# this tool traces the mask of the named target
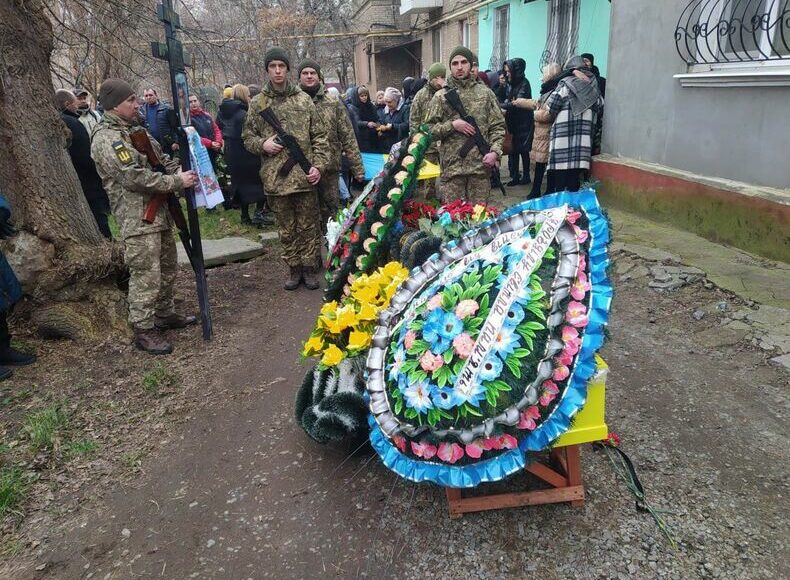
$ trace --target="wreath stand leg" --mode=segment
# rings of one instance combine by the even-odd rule
[[[464,513],[521,507],[532,505],[569,502],[573,507],[581,507],[584,503],[584,488],[582,480],[579,445],[570,445],[552,450],[550,456],[559,467],[558,469],[541,462],[535,461],[525,467],[526,471],[552,486],[553,489],[513,492],[463,497],[462,490],[455,488],[445,488],[450,519],[461,518]]]

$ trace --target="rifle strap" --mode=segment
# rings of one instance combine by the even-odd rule
[[[297,162],[293,157],[289,156],[283,164],[277,173],[282,177],[287,177]]]
[[[474,137],[468,137],[459,149],[459,154],[462,159],[466,157],[469,153],[476,145]]]

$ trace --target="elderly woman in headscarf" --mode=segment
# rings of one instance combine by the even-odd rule
[[[385,107],[381,113],[380,119],[381,123],[378,129],[380,138],[381,150],[384,152],[388,152],[394,144],[408,136],[409,126],[409,106],[404,104],[404,100],[400,91],[393,87],[388,87],[384,93],[384,97]]]
[[[604,105],[594,73],[588,68],[580,56],[574,56],[568,60],[558,80],[557,86],[545,101],[545,106],[553,119],[550,136],[549,158],[547,167],[548,183],[547,193],[562,191],[578,191],[585,174],[589,170],[593,148],[598,137],[598,120],[602,114]]]

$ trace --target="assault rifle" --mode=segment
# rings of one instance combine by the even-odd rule
[[[166,203],[170,214],[178,230],[179,236],[189,259],[194,268],[191,239],[187,223],[178,200],[174,193],[155,194],[145,207],[143,221],[150,224],[154,222],[159,208]],[[159,173],[166,174],[166,171],[152,145],[147,130],[141,129],[130,132],[129,136],[133,146],[137,151],[145,155],[152,168]]]
[[[459,115],[461,119],[472,125],[475,131],[474,135],[467,138],[465,142],[459,150],[459,154],[462,158],[466,157],[473,147],[477,147],[481,155],[484,156],[491,151],[490,145],[483,136],[477,123],[475,118],[467,113],[456,88],[445,91],[445,97],[448,103]],[[505,197],[506,191],[501,181],[500,171],[498,167],[494,166],[491,170],[492,183],[497,186]]]
[[[298,164],[307,176],[310,171],[312,165],[305,155],[298,142],[294,136],[286,132],[276,115],[270,106],[259,112],[262,119],[276,131],[276,141],[287,149],[289,153],[289,157],[278,172],[280,176],[284,177],[288,176],[295,165]]]

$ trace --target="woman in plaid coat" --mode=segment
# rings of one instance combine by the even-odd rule
[[[599,120],[603,112],[603,99],[600,94],[596,78],[592,71],[587,68],[582,58],[574,55],[567,63],[556,88],[546,101],[545,107],[554,119],[551,129],[549,155],[547,170],[547,193],[562,191],[578,191],[581,185],[583,173],[589,169],[592,152],[599,138]]]

